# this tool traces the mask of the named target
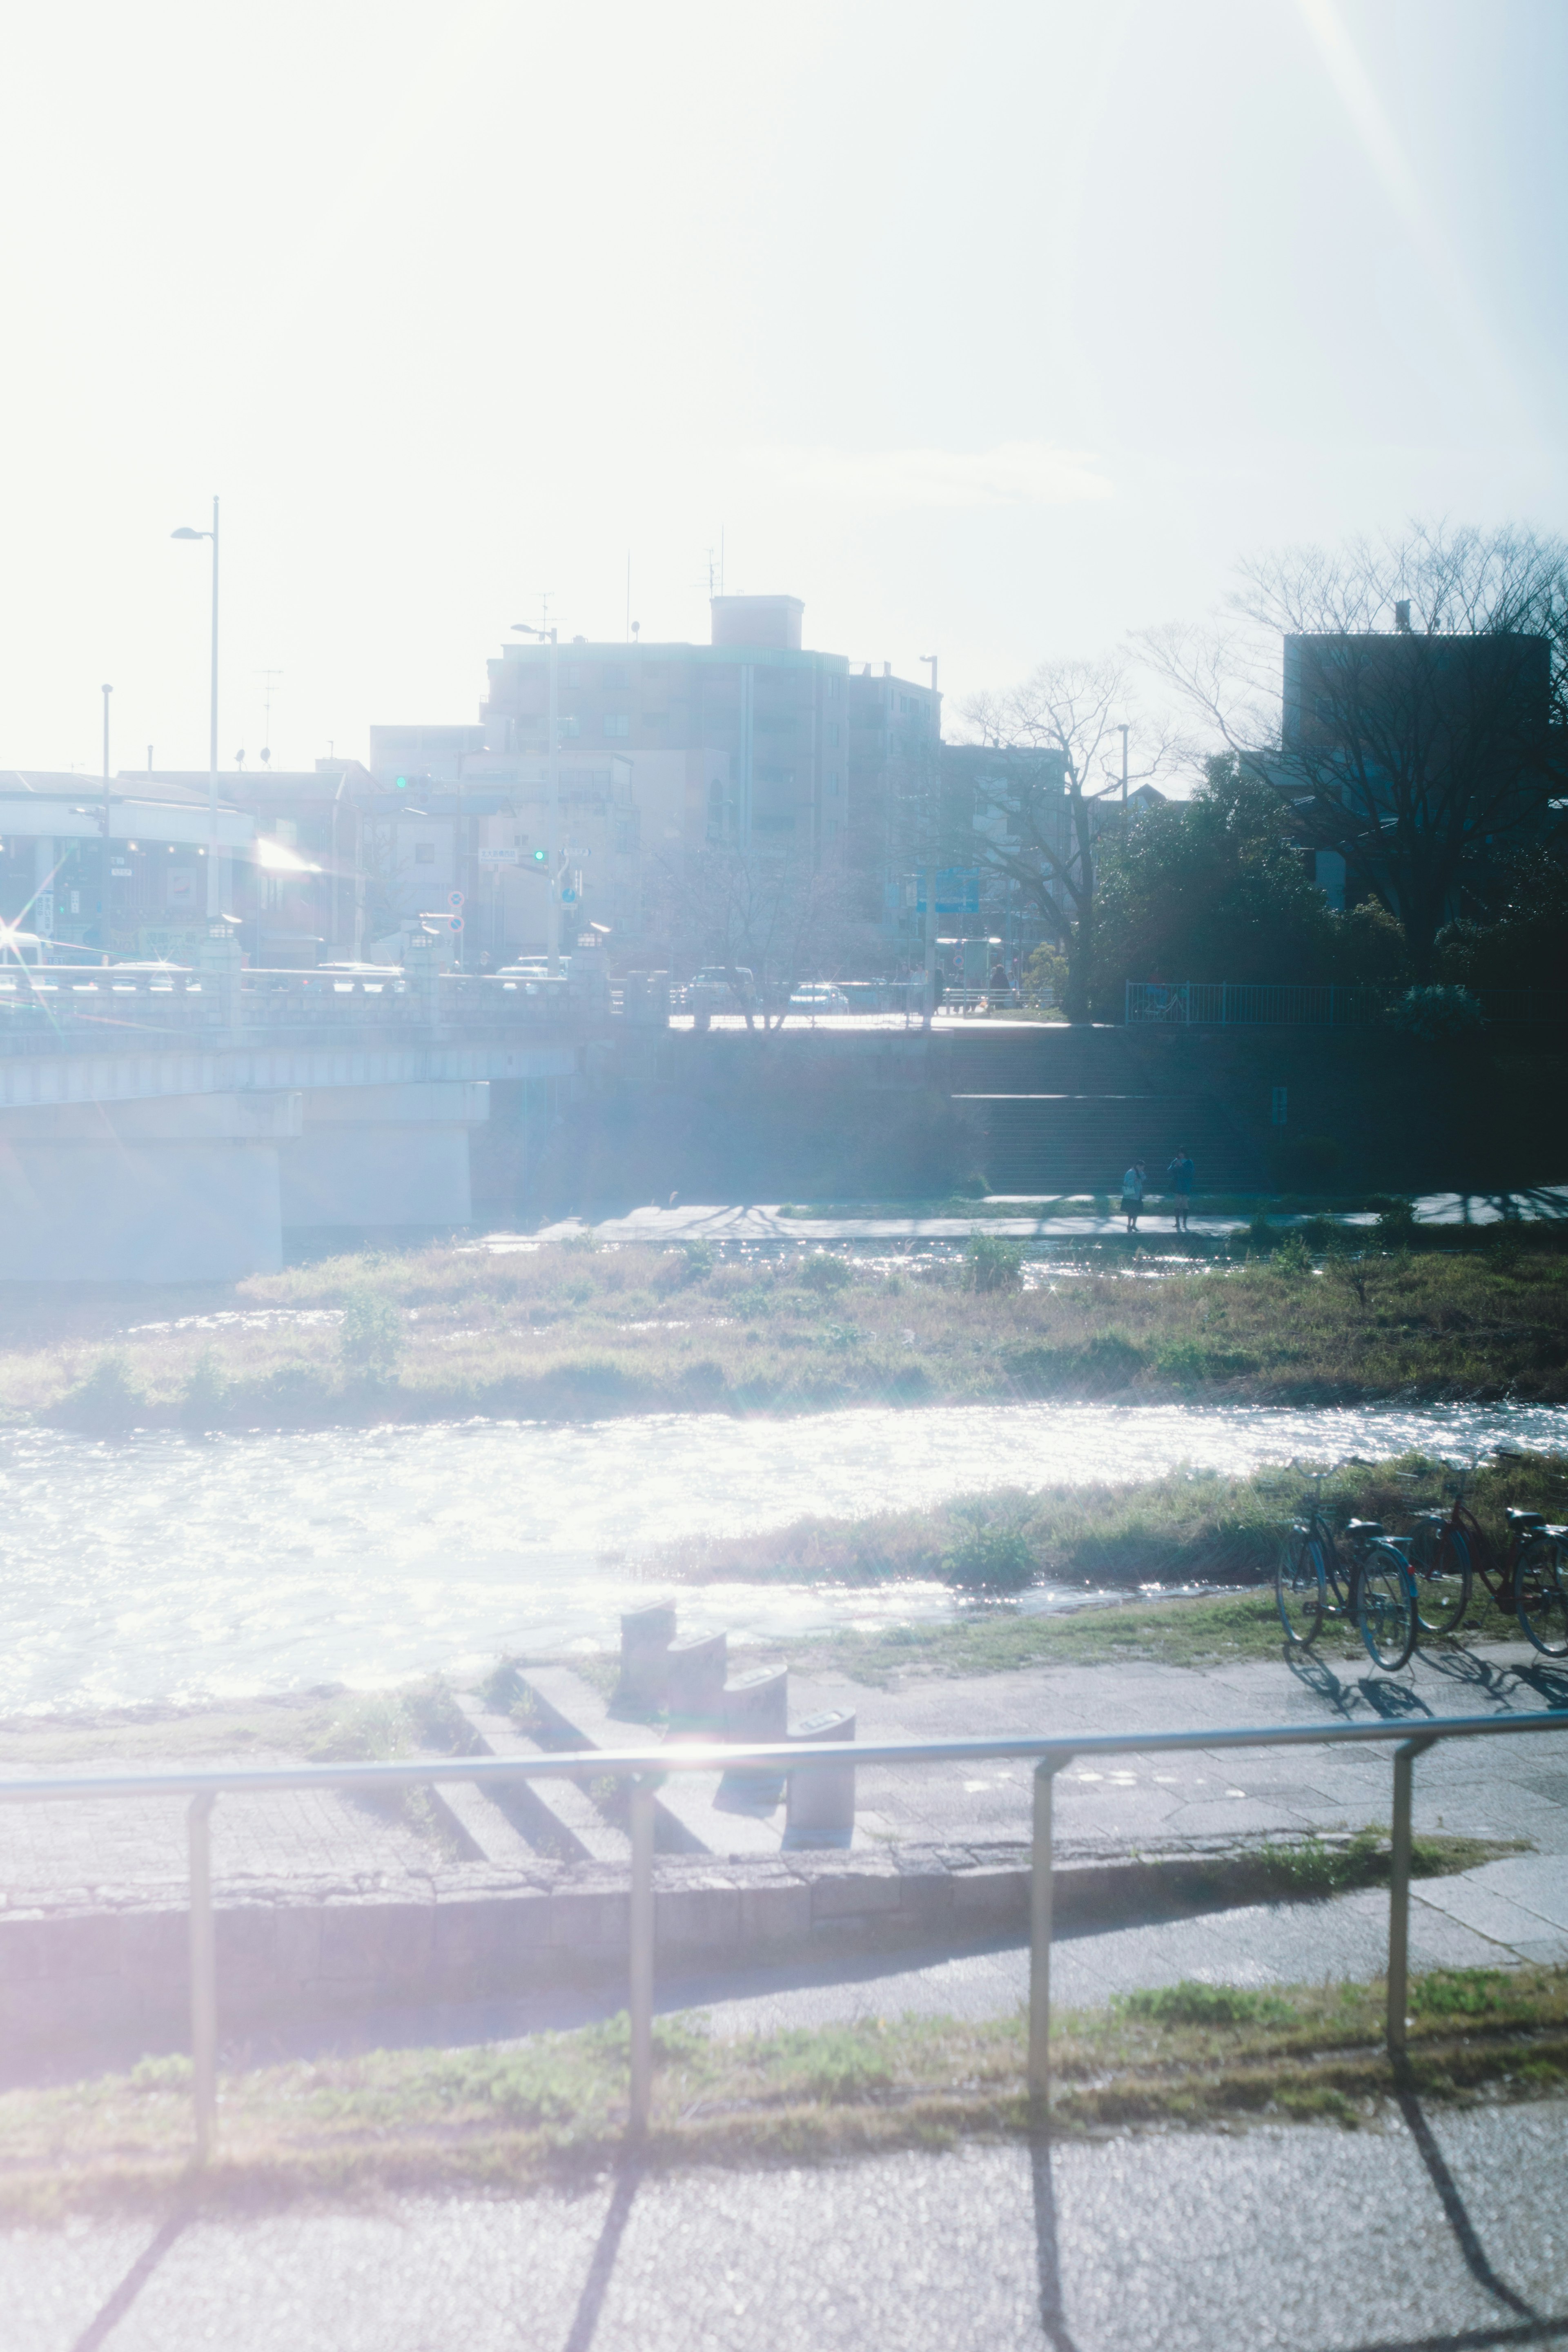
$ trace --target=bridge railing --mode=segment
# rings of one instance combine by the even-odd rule
[[[467,1030],[504,1032],[593,1027],[620,1014],[623,1007],[602,972],[552,979],[428,971],[345,973],[316,969],[218,968],[135,970],[118,967],[44,966],[0,971],[0,1055],[73,1050],[140,1049],[166,1041],[232,1042],[243,1036],[376,1031],[443,1034]]]
[[[1402,985],[1389,982],[1350,985],[1128,981],[1125,984],[1125,1024],[1183,1027],[1291,1025],[1366,1029],[1383,1023],[1405,992]],[[1507,1026],[1562,1025],[1568,1017],[1568,992],[1522,988],[1472,990],[1488,1024]]]
[[[1047,2115],[1050,2089],[1050,1958],[1053,1936],[1053,1798],[1055,1776],[1075,1759],[1261,1748],[1390,1745],[1394,1746],[1385,2032],[1388,2053],[1397,2069],[1405,2056],[1414,1766],[1425,1751],[1446,1740],[1534,1735],[1568,1729],[1568,1714],[1543,1713],[1200,1729],[806,1744],[679,1742],[648,1749],[504,1758],[422,1759],[408,1762],[102,1773],[0,1780],[0,1805],[107,1799],[140,1803],[159,1796],[188,1799],[190,2005],[196,2162],[205,2164],[215,2151],[217,2111],[218,1992],[211,1850],[211,1815],[219,1795],[332,1788],[373,1798],[404,1789],[468,1781],[486,1790],[536,1779],[612,1780],[629,1788],[630,1864],[628,1896],[629,2125],[634,2137],[647,2130],[651,2110],[655,1973],[655,1795],[668,1774],[752,1769],[779,1774],[868,1766],[921,1767],[1017,1759],[1033,1768],[1027,2086],[1037,2114]]]

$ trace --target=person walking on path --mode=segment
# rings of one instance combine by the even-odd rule
[[[1121,1206],[1127,1217],[1127,1232],[1131,1234],[1137,1231],[1137,1222],[1142,1204],[1144,1190],[1144,1170],[1142,1161],[1134,1161],[1126,1171],[1123,1179]]]
[[[1178,1148],[1166,1171],[1166,1185],[1173,1199],[1175,1230],[1177,1234],[1186,1234],[1191,1195],[1194,1188],[1194,1170],[1192,1160],[1184,1146]]]

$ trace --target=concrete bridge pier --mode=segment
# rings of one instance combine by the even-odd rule
[[[469,1133],[489,1118],[489,1083],[479,1079],[310,1088],[303,1096],[302,1128],[280,1154],[282,1225],[290,1229],[442,1228],[467,1224],[471,1219]]]
[[[226,1282],[280,1267],[279,1155],[301,1132],[301,1097],[297,1091],[223,1093],[105,1103],[62,1103],[7,1110],[0,1115],[0,1281]]]

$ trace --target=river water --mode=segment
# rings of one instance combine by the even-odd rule
[[[783,1421],[667,1414],[569,1426],[496,1423],[194,1439],[157,1432],[106,1443],[32,1429],[0,1438],[0,1574],[5,1597],[0,1713],[110,1706],[343,1683],[367,1686],[521,1648],[595,1647],[616,1640],[616,1612],[647,1591],[647,1557],[666,1541],[703,1533],[766,1529],[808,1513],[850,1516],[928,1503],[989,1486],[1148,1479],[1184,1465],[1238,1473],[1298,1458],[1326,1464],[1416,1447],[1459,1461],[1503,1438],[1532,1446],[1568,1447],[1568,1407],[1430,1406],[1314,1410],[1033,1404],[910,1410],[858,1408]],[[736,1584],[703,1586],[683,1607],[685,1622],[726,1625],[735,1636],[790,1637],[829,1624],[946,1614],[955,1604],[942,1586],[908,1583],[876,1590]]]

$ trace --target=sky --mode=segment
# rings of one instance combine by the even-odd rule
[[[1135,630],[1213,611],[1247,552],[1433,518],[1558,531],[1568,525],[1562,241],[1568,208],[1568,8],[1552,0],[205,0],[65,1],[11,18],[0,98],[0,762],[99,770],[103,682],[112,683],[113,765],[206,766],[208,551],[169,537],[222,503],[222,761],[258,762],[271,673],[273,766],[365,752],[370,723],[471,720],[510,624],[549,613],[567,636],[706,639],[710,565],[730,591],[804,597],[806,642],[917,677],[933,652],[951,706],[1051,658],[1099,654]]]

